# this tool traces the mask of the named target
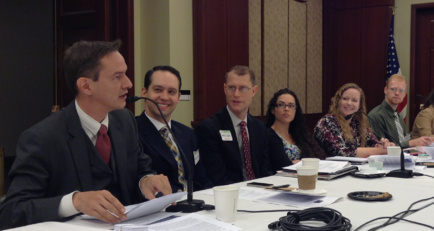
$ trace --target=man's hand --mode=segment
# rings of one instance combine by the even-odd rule
[[[389,140],[385,138],[381,138],[379,142],[379,143],[376,144],[377,149],[378,148],[382,148],[385,149],[389,146],[395,146],[395,144],[394,143],[389,141]]]
[[[431,144],[432,142],[429,137],[425,136],[421,136],[423,137],[420,137],[416,139],[410,140],[409,142],[409,146],[427,146]]]
[[[80,192],[74,193],[73,198],[73,204],[75,208],[79,211],[83,213],[94,217],[100,220],[104,221],[108,223],[119,223],[127,218],[125,214],[125,208],[109,191],[105,190],[97,191]]]
[[[158,175],[156,175],[143,178],[140,182],[140,188],[145,197],[150,200],[155,198],[155,194],[159,192],[163,193],[163,195],[167,195],[172,193],[172,190],[169,182],[167,177],[162,174]]]

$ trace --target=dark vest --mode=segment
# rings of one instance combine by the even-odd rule
[[[92,146],[87,149],[90,150],[94,150],[89,152],[89,159],[91,168],[92,180],[92,190],[100,190],[105,189],[112,193],[115,197],[119,199],[121,203],[126,203],[121,200],[119,179],[116,167],[115,158],[115,154],[112,147],[110,161],[108,165],[107,165],[100,156],[95,147],[89,139],[87,145]]]

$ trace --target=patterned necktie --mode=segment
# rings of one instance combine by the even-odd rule
[[[395,123],[399,137],[399,141],[401,144],[404,140],[404,132],[402,127],[400,123],[399,117],[397,112],[395,110],[394,115],[395,119]]]
[[[183,186],[185,192],[187,189],[186,180],[184,176],[184,172],[180,154],[177,149],[173,142],[169,137],[169,131],[167,127],[165,126],[160,129],[160,132],[164,139],[167,145],[171,151],[177,163],[178,169],[178,180]]]
[[[244,156],[244,160],[247,174],[248,180],[256,179],[252,168],[251,157],[250,148],[250,144],[247,133],[246,126],[246,122],[244,121],[243,120],[240,124],[242,136],[243,146]]]
[[[96,143],[95,145],[96,149],[106,164],[108,164],[110,159],[111,151],[111,144],[109,136],[107,134],[107,128],[106,126],[102,124],[99,131],[98,132]]]

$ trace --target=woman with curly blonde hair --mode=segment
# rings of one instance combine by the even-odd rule
[[[331,99],[331,103],[328,114],[321,118],[318,122],[314,130],[314,137],[325,151],[327,156],[334,156],[367,157],[374,154],[387,154],[386,146],[393,146],[394,144],[383,138],[379,142],[369,127],[368,118],[362,113],[366,113],[366,99],[363,91],[356,83],[347,83],[340,88]]]

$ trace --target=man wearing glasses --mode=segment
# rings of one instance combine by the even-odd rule
[[[406,79],[402,75],[394,74],[388,80],[384,89],[385,97],[384,101],[379,105],[369,112],[369,116],[376,122],[370,124],[370,125],[378,139],[386,138],[393,142],[399,141],[401,146],[404,148],[412,146],[426,146],[431,143],[430,139],[426,136],[411,140],[410,139],[410,135],[406,134],[404,121],[399,115],[397,108],[405,96],[407,84]],[[385,133],[385,129],[392,137]]]
[[[272,173],[267,152],[266,137],[266,129],[264,123],[247,113],[253,98],[259,89],[255,84],[255,76],[253,71],[249,67],[243,66],[234,66],[226,75],[224,89],[227,105],[221,110],[209,118],[206,119],[196,126],[195,130],[198,136],[199,146],[201,157],[209,176],[215,185],[224,185],[253,179],[271,175]]]

